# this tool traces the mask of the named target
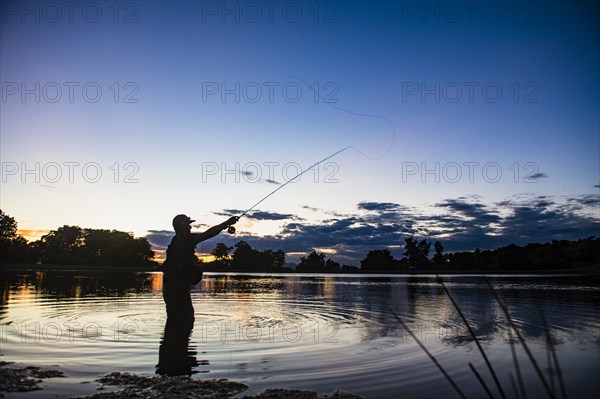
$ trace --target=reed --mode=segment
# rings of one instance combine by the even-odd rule
[[[488,278],[484,276],[484,280],[499,306],[508,324],[509,342],[510,349],[516,375],[516,383],[514,376],[510,372],[509,377],[514,397],[520,399],[527,399],[525,386],[515,347],[515,338],[522,347],[535,371],[548,397],[553,399],[557,397],[552,372],[556,373],[562,399],[568,399],[562,376],[562,372],[559,365],[548,324],[540,305],[539,309],[545,333],[548,362],[551,373],[550,384],[546,378],[521,333],[514,322],[506,305],[502,300]],[[496,386],[500,398],[506,399],[505,391],[500,382],[495,371],[478,338],[467,319],[447,287],[440,277],[436,275],[437,281],[443,289],[445,293],[452,303],[476,345]],[[461,398],[467,397],[434,356],[408,327],[399,315],[390,309],[392,314],[443,374],[446,379],[453,387]],[[485,382],[481,374],[470,362],[469,367],[485,391],[488,397],[492,399],[496,397]]]
[[[416,336],[408,327],[400,317],[391,310],[392,315],[400,322],[403,327],[415,340],[421,348],[428,356],[442,373],[449,382],[454,388],[461,398],[466,399],[466,397],[462,391],[459,387],[449,375],[435,357],[422,343]]]

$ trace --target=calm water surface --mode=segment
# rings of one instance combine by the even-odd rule
[[[47,379],[45,390],[33,393],[12,393],[6,397],[66,397],[70,395],[94,393],[96,385],[89,382],[110,371],[128,371],[150,375],[160,372],[193,374],[193,378],[230,378],[251,386],[244,394],[256,393],[268,387],[302,388],[328,393],[338,387],[369,398],[424,397],[456,397],[455,391],[393,314],[398,314],[470,398],[486,396],[469,367],[471,362],[489,385],[494,386],[479,352],[457,312],[434,276],[290,275],[207,274],[192,294],[197,318],[190,335],[184,326],[167,326],[161,293],[162,273],[54,271],[50,272],[4,271],[0,273],[0,359],[28,365],[60,367],[69,377],[65,379]],[[557,372],[549,362],[542,310],[548,324],[569,397],[593,397],[600,388],[600,283],[597,278],[566,276],[495,276],[490,278],[552,387],[558,391]],[[509,397],[515,397],[509,375],[516,377],[506,318],[481,276],[447,276],[442,277],[483,345]],[[514,345],[529,399],[548,397],[521,345]]]

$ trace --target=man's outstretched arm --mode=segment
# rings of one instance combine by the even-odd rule
[[[212,227],[202,233],[194,233],[195,241],[197,243],[207,240],[217,235],[230,226],[236,223],[240,219],[236,215],[226,221],[218,225]]]

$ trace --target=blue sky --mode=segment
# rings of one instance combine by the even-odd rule
[[[340,261],[355,264],[371,249],[390,248],[399,258],[403,239],[410,235],[441,240],[448,250],[470,250],[509,244],[581,238],[600,232],[599,9],[595,2],[446,2],[442,1],[326,2],[99,1],[78,3],[74,8],[55,2],[3,2],[0,38],[2,210],[16,219],[22,232],[32,237],[65,224],[122,230],[148,237],[159,251],[172,236],[170,221],[175,214],[186,213],[199,221],[198,229],[221,222],[225,215],[245,210],[277,187],[299,171],[347,146],[351,147],[262,202],[254,215],[240,220],[236,236],[219,236],[203,246],[208,252],[217,241],[234,243],[243,238],[259,249],[280,249],[300,254],[317,247]]]

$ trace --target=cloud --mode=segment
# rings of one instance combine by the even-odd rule
[[[357,206],[358,210],[375,211],[394,210],[399,208],[400,206],[399,204],[386,202],[360,202]]]
[[[497,248],[512,243],[522,245],[533,242],[548,242],[555,239],[573,240],[600,234],[600,216],[597,211],[600,204],[600,195],[586,195],[563,197],[536,195],[529,193],[516,196],[494,203],[483,203],[481,198],[476,196],[448,198],[432,205],[433,213],[392,202],[359,202],[354,213],[343,215],[305,205],[304,209],[330,214],[330,218],[314,223],[309,223],[295,215],[260,211],[251,212],[250,217],[257,220],[286,220],[281,229],[276,235],[262,236],[245,233],[233,235],[222,234],[200,245],[196,250],[206,253],[211,251],[218,241],[231,246],[243,239],[260,250],[284,250],[288,255],[287,261],[298,262],[298,254],[294,259],[294,253],[306,254],[315,248],[333,248],[336,253],[332,257],[340,263],[358,265],[368,252],[375,249],[389,249],[397,259],[402,258],[404,239],[413,236],[419,239],[425,238],[431,242],[441,241],[447,252]],[[173,232],[158,230],[149,232],[147,237],[152,244],[166,247]],[[236,209],[226,209],[215,214],[225,215],[238,214],[244,212]]]
[[[413,225],[415,217],[418,213],[416,209],[401,205],[401,204],[385,202],[360,202],[357,206],[358,209],[367,212],[360,216],[361,221],[368,224],[380,226],[392,224]]]
[[[304,220],[295,215],[291,214],[280,213],[263,211],[252,211],[245,215],[245,216],[252,219],[259,220],[283,220],[287,219],[300,220]]]
[[[242,214],[246,210],[236,209],[224,209],[222,210],[217,212],[213,212],[213,214],[221,216],[225,216],[229,217]]]
[[[480,227],[488,226],[493,223],[497,223],[501,220],[500,216],[490,209],[485,205],[478,202],[468,202],[465,197],[460,197],[456,199],[447,199],[442,202],[435,205],[436,207],[445,208],[449,211],[462,216],[454,220],[458,220],[468,222],[468,225],[472,225]]]
[[[577,204],[583,207],[600,207],[600,195],[598,194],[589,194],[585,195],[577,196],[570,198],[571,203]]]
[[[304,220],[296,215],[284,213],[271,212],[256,210],[252,210],[243,216],[250,219],[259,220],[284,220],[288,219],[293,220]],[[213,214],[221,216],[225,216],[229,217],[243,214],[246,210],[236,209],[224,209],[218,212],[213,212]]]
[[[275,180],[269,179],[263,179],[258,176],[259,177],[252,177],[256,175],[255,174],[254,172],[247,170],[240,170],[236,171],[244,178],[244,180],[250,183],[255,183],[259,182],[262,183],[264,182],[278,185],[282,183],[280,183]]]
[[[548,176],[547,174],[542,172],[537,172],[539,173],[535,173],[527,177],[528,180],[536,180],[544,178],[547,178]]]
[[[553,198],[544,196],[534,197],[526,201],[506,201],[502,203],[511,213],[502,220],[502,235],[508,241],[518,244],[524,244],[530,242],[546,242],[557,239],[563,239],[572,240],[597,235],[600,231],[600,219],[596,213],[596,217],[585,213],[598,207],[600,200],[598,195],[585,195],[583,196],[574,196],[563,198],[559,197]]]
[[[145,237],[149,242],[151,244],[155,247],[165,249],[169,244],[171,240],[174,235],[174,231],[162,230],[149,230]]]
[[[309,210],[316,213],[322,213],[331,216],[340,217],[344,217],[345,215],[339,213],[331,210],[327,210],[315,207],[312,207],[308,205],[303,205],[302,208],[305,209]]]

